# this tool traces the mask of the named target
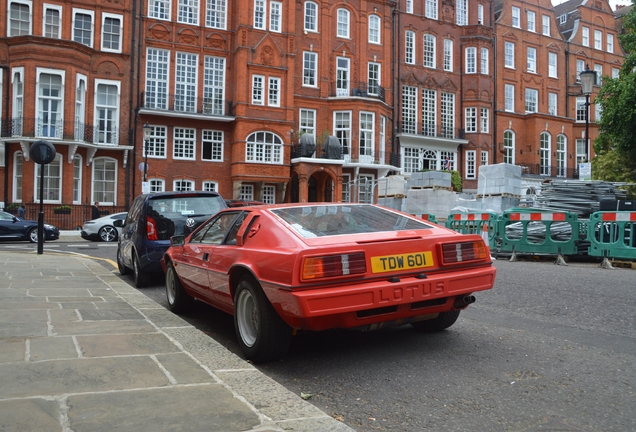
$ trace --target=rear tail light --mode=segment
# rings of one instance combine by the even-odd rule
[[[157,226],[156,222],[152,217],[148,216],[147,217],[147,239],[150,240],[158,240],[157,230]]]
[[[483,241],[470,241],[472,242],[467,242],[444,244],[442,245],[443,259],[443,264],[451,264],[470,261],[481,260],[489,258],[486,246]]]
[[[364,253],[354,253],[350,254],[342,254],[326,256],[314,257],[305,258],[303,263],[302,272],[302,279],[307,280],[312,280],[316,279],[366,273],[366,262]]]

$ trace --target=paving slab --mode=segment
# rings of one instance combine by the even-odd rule
[[[59,405],[58,400],[47,400],[39,398],[32,399],[10,400],[0,400],[0,431],[22,431],[27,432],[34,431],[51,432],[64,431],[60,422]]]
[[[38,361],[60,359],[65,359],[78,358],[79,356],[76,345],[71,337],[67,336],[63,337],[45,337],[29,338],[29,359],[33,361]]]
[[[165,353],[176,352],[181,350],[163,334],[159,333],[152,333],[148,334],[115,334],[84,336],[77,336],[76,339],[83,357],[96,357],[126,355],[135,355]]]

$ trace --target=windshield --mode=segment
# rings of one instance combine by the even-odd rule
[[[419,221],[380,207],[369,205],[315,205],[309,206],[274,209],[272,211],[291,226],[297,233],[306,238],[336,235],[368,233],[387,231],[411,230],[433,228],[423,221]]]

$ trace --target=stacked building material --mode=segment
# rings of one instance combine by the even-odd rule
[[[607,182],[595,180],[590,181],[572,180],[553,180],[552,182],[544,184],[541,193],[536,199],[535,207],[549,210],[574,212],[578,214],[579,218],[588,218],[593,213],[599,210],[601,200],[624,200],[626,197],[626,191],[617,188],[615,184]]]
[[[521,198],[521,177],[522,171],[520,166],[510,164],[502,163],[493,165],[483,165],[479,167],[478,188],[478,197],[493,196],[504,196],[516,198]]]

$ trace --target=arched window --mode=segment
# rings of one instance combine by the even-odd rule
[[[504,158],[503,163],[515,164],[515,133],[509,129],[504,132],[504,140],[503,144],[504,148]]]
[[[422,154],[422,169],[434,170],[438,169],[437,164],[437,154],[435,151],[431,150],[425,150]]]
[[[165,180],[163,179],[151,178],[153,179],[149,179],[150,191],[151,192],[164,192],[165,190]]]
[[[246,141],[246,162],[253,162],[275,164],[282,164],[283,160],[283,141],[279,136],[270,132],[261,131],[250,134]]]
[[[337,36],[344,38],[349,38],[350,32],[349,28],[350,24],[349,18],[350,14],[348,10],[342,8],[337,10]]]
[[[549,176],[551,173],[550,157],[551,149],[551,135],[547,132],[542,132],[540,136],[540,174]]]
[[[567,137],[562,134],[558,134],[556,143],[557,147],[556,150],[557,172],[557,177],[566,177],[567,167],[567,160],[566,156],[567,148]]]
[[[218,182],[214,181],[204,181],[203,184],[203,190],[206,191],[218,192],[219,188],[218,187]]]
[[[13,194],[12,192],[14,202],[22,202],[23,161],[23,156],[22,152],[17,152],[14,154],[13,175],[14,180],[13,183]]]
[[[75,155],[73,161],[73,204],[81,204],[82,192],[82,155]]]
[[[369,43],[377,44],[381,44],[381,22],[380,18],[376,15],[370,15],[369,18],[369,30],[368,28],[369,34]]]
[[[48,203],[61,203],[62,183],[62,170],[61,155],[57,153],[54,160],[51,163],[44,165],[37,164],[37,167],[35,171],[34,188],[34,195],[38,200],[40,196],[40,176],[43,169],[43,202]]]
[[[304,9],[304,30],[308,31],[317,32],[318,30],[318,5],[314,2],[310,1],[306,1]]]

